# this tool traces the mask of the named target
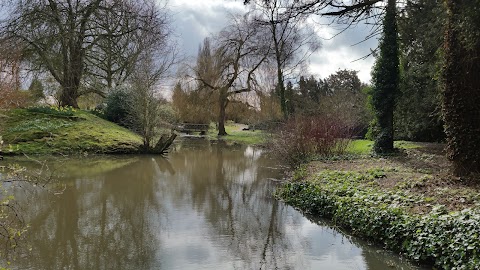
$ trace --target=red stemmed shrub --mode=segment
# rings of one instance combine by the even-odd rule
[[[271,145],[274,154],[289,164],[290,166],[295,167],[302,163],[317,157],[326,157],[344,154],[349,143],[351,135],[350,128],[341,121],[335,118],[318,116],[296,116],[291,118],[274,133]]]

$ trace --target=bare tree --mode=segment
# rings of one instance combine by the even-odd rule
[[[95,34],[100,37],[94,47],[87,52],[86,59],[87,66],[86,88],[95,89],[105,89],[103,92],[97,91],[101,95],[115,87],[124,83],[132,74],[142,52],[150,48],[164,43],[171,35],[170,23],[166,6],[158,6],[153,2],[124,1],[108,11],[100,10],[101,15],[95,20]]]
[[[384,8],[382,5],[377,5],[377,3],[385,2],[385,0],[288,0],[284,1],[272,0],[244,0],[244,4],[253,3],[264,3],[279,2],[279,7],[282,11],[279,20],[285,20],[294,17],[316,14],[317,15],[334,16],[337,21],[349,24],[353,24],[365,19],[369,20],[373,19],[377,23],[381,13]]]
[[[288,118],[287,102],[285,92],[285,80],[302,65],[305,64],[311,54],[319,49],[320,43],[313,27],[309,26],[306,22],[307,16],[303,14],[289,13],[289,10],[293,10],[299,5],[299,1],[281,0],[272,0],[270,1],[258,1],[256,4],[252,5],[259,25],[267,28],[272,44],[272,53],[271,57],[276,66],[277,74],[277,88],[280,99],[281,108],[285,118]]]
[[[64,0],[36,0],[28,1],[12,0],[8,1],[9,13],[8,18],[0,23],[0,34],[8,39],[21,41],[31,58],[30,60],[40,68],[47,71],[61,85],[60,105],[78,107],[77,100],[79,96],[93,92],[104,94],[96,88],[90,87],[81,88],[85,74],[90,73],[94,70],[101,70],[102,66],[98,65],[96,69],[90,67],[95,63],[102,63],[102,58],[100,52],[108,48],[106,40],[133,36],[150,22],[157,21],[159,13],[151,10],[156,7],[153,0],[134,1],[122,0],[115,1],[97,0],[76,1]],[[121,53],[111,48],[112,55],[118,56],[118,61],[131,63],[133,52],[128,50]],[[113,64],[103,70],[116,74],[126,74],[127,67]],[[109,18],[115,21],[106,27],[105,23]],[[111,77],[106,76],[107,80]]]
[[[195,72],[199,81],[218,94],[218,135],[222,136],[227,134],[225,130],[225,124],[226,108],[232,96],[241,93],[252,91],[256,85],[255,72],[267,58],[270,50],[268,41],[268,37],[255,23],[251,18],[250,13],[243,16],[232,18],[232,24],[223,29],[215,38],[215,42],[212,54],[212,67],[210,70],[213,74],[202,73],[198,68]]]
[[[144,151],[149,152],[163,153],[173,141],[176,137],[173,133],[169,136],[162,136],[154,146],[153,139],[160,136],[159,131],[160,127],[168,127],[169,125],[163,121],[161,113],[161,105],[159,101],[160,81],[168,76],[172,66],[176,64],[179,59],[175,44],[172,39],[168,38],[161,43],[149,48],[141,53],[133,71],[131,77],[128,81],[128,85],[130,89],[130,105],[128,109],[130,116],[133,129],[142,136]]]

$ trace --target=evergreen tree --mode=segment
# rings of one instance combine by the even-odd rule
[[[468,1],[446,0],[447,14],[447,21],[444,44],[445,56],[443,75],[443,111],[447,141],[447,157],[452,161],[454,173],[458,175],[464,175],[474,172],[480,172],[480,112],[479,108],[480,100],[479,88],[480,84],[480,19],[478,15],[479,1]]]
[[[393,138],[394,134],[393,123],[393,115],[395,103],[395,98],[398,92],[399,74],[398,42],[397,37],[396,8],[396,0],[388,0],[385,16],[383,22],[383,35],[380,44],[380,54],[376,62],[372,75],[372,80],[373,86],[371,94],[371,98],[375,119],[376,130],[374,148],[375,153],[381,154],[388,153],[393,151]]]
[[[398,98],[394,121],[396,138],[417,141],[441,141],[445,137],[441,113],[440,86],[439,77],[441,65],[441,54],[443,38],[443,26],[445,14],[443,3],[435,0],[418,0],[407,2],[402,15],[399,19],[400,58],[401,68],[400,94]]]
[[[290,81],[288,81],[286,86],[285,93],[286,101],[286,105],[288,116],[293,115],[295,112],[294,95],[295,95],[292,82]]]
[[[42,83],[38,78],[34,78],[31,83],[28,89],[34,101],[38,101],[45,98],[44,89],[44,87]]]

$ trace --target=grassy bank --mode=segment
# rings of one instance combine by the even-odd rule
[[[226,131],[228,135],[224,136],[217,136],[218,132],[212,124],[209,130],[207,136],[209,140],[224,140],[230,142],[234,142],[242,144],[255,145],[260,145],[266,143],[266,135],[264,131],[258,130],[253,131],[251,130],[243,130],[243,128],[247,126],[233,123],[228,123],[225,127]]]
[[[70,109],[38,108],[32,108],[30,109],[19,109],[3,112],[2,123],[0,127],[0,134],[4,140],[3,151],[4,154],[51,154],[94,153],[134,153],[138,151],[138,147],[143,143],[139,136],[128,130],[113,123],[100,118],[88,112]]]
[[[358,159],[321,162],[312,162],[296,170],[291,181],[277,191],[277,195],[288,203],[312,215],[330,218],[339,226],[355,234],[380,244],[386,248],[399,252],[411,260],[430,264],[442,269],[480,269],[480,190],[478,185],[456,179],[446,171],[447,163],[442,153],[442,146],[433,144],[413,144],[401,143],[405,149],[396,155],[386,158],[363,157]],[[366,142],[357,142],[362,148]]]
[[[373,145],[373,141],[367,140],[353,140],[348,146],[346,150],[347,154],[366,155],[368,155],[372,153]],[[420,147],[419,145],[413,142],[403,141],[395,141],[394,143],[394,147],[400,149],[412,149]]]

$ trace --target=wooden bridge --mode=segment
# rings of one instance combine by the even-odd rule
[[[201,136],[202,135],[206,135],[210,125],[208,124],[202,124],[188,123],[184,123],[178,126],[177,126],[176,130],[183,133],[190,134],[195,132],[199,132]]]

